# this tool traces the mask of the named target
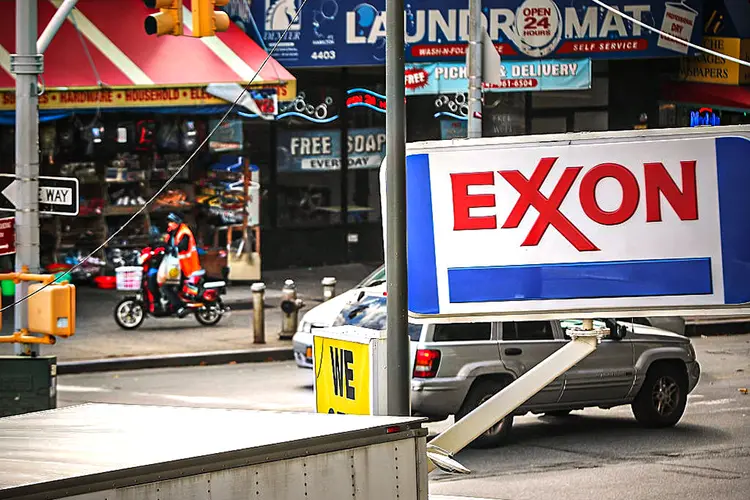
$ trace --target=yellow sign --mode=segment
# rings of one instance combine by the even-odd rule
[[[122,108],[172,106],[226,105],[227,101],[215,97],[207,93],[203,87],[167,88],[114,88],[92,89],[48,90],[39,97],[39,109],[61,109]],[[278,101],[292,101],[296,96],[296,81],[279,84],[259,85],[249,87],[253,89],[277,89]],[[1,91],[0,96],[0,110],[13,110],[15,106],[15,91]]]
[[[703,53],[695,57],[681,59],[680,78],[685,81],[734,85],[744,84],[750,82],[750,69],[721,57]],[[703,39],[703,46],[712,50],[728,56],[745,60],[750,52],[750,39],[742,40],[738,38],[712,37],[706,35]]]
[[[326,413],[370,415],[370,360],[369,345],[314,336],[313,354],[315,379],[316,409],[317,413]]]

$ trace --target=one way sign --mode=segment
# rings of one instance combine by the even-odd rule
[[[77,178],[57,177],[49,177],[39,176],[39,207],[40,213],[53,215],[76,216],[79,211],[79,183]],[[14,211],[19,208],[18,204],[20,197],[20,183],[14,174],[0,174],[0,211]]]

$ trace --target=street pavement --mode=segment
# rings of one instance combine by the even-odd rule
[[[750,334],[692,339],[703,371],[699,385],[690,397],[686,414],[676,428],[656,430],[642,429],[635,421],[628,406],[610,410],[588,409],[564,418],[526,416],[515,419],[512,444],[494,450],[466,450],[457,455],[458,460],[474,472],[469,476],[452,476],[436,472],[431,475],[430,488],[433,500],[508,499],[519,500],[539,498],[617,500],[646,498],[747,500],[750,489],[750,396],[740,390],[750,388]],[[314,411],[313,372],[297,368],[292,362],[159,369],[61,376],[58,382],[59,405],[99,402],[258,409],[284,411]],[[429,425],[432,435],[447,426],[448,421]]]
[[[139,356],[162,355],[275,347],[291,347],[291,341],[279,341],[278,334],[281,329],[281,312],[279,308],[282,287],[285,280],[291,278],[296,282],[299,297],[306,303],[299,316],[322,301],[321,278],[332,275],[338,279],[337,294],[352,287],[370,273],[377,266],[364,264],[345,265],[263,272],[263,279],[267,286],[265,315],[267,344],[255,345],[253,339],[250,284],[234,284],[229,287],[225,300],[233,310],[231,315],[213,327],[202,327],[192,315],[184,319],[168,318],[147,318],[138,330],[125,331],[116,326],[113,316],[115,306],[125,293],[86,287],[77,287],[77,319],[76,334],[70,338],[59,338],[55,346],[41,346],[41,354],[56,355],[60,362]],[[3,313],[2,335],[11,334],[13,327],[12,309]],[[13,344],[0,344],[0,356],[13,354]]]

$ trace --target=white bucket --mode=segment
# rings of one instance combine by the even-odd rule
[[[665,12],[661,27],[661,31],[683,40],[690,41],[698,13],[683,2],[670,2],[665,4]],[[687,54],[689,47],[665,36],[659,34],[659,39],[657,45],[662,48],[671,50],[683,54]]]

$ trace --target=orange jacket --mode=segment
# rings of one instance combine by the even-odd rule
[[[178,249],[178,255],[183,278],[187,278],[193,273],[201,269],[201,266],[198,254],[196,242],[193,234],[189,227],[183,223],[177,229],[174,233],[169,235],[170,244]]]

